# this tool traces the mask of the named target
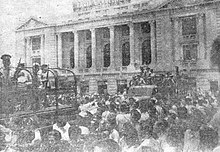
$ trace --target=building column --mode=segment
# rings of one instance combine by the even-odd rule
[[[31,58],[32,54],[31,43],[31,37],[27,37],[26,40],[27,38],[27,43],[26,56],[26,62],[27,66],[31,66]]]
[[[110,31],[110,68],[113,69],[114,69],[115,65],[114,60],[115,44],[115,30],[114,26],[109,26],[111,27],[108,27]]]
[[[151,31],[150,29],[151,34],[150,32],[151,37],[150,35],[151,39],[151,52],[152,56],[151,54],[152,61],[151,64],[157,63],[156,62],[156,54],[157,56],[156,51],[156,46],[155,48],[156,44],[155,46],[156,41],[155,43],[156,39],[156,37],[155,30],[156,32],[155,27],[155,20],[154,20],[150,21],[150,23]]]
[[[199,13],[197,17],[198,19],[198,27],[197,25],[198,29],[199,43],[198,49],[197,47],[198,53],[198,57],[199,61],[200,59],[204,59],[205,55],[205,50],[206,52],[205,47],[204,43],[205,45],[204,38],[204,24],[203,26],[204,20],[204,15],[202,12],[200,15]]]
[[[89,84],[89,92],[90,94],[97,93],[98,93],[98,88],[97,81],[93,76],[91,79],[90,77]]]
[[[132,23],[130,23],[128,24],[129,28],[129,33],[130,31],[129,35],[130,49],[130,63],[129,67],[130,69],[134,69],[134,56],[135,52],[134,48],[135,50],[134,43],[134,37],[135,39],[134,34],[134,24]]]
[[[64,67],[62,65],[62,33],[59,33],[57,34],[58,38],[58,64],[57,64],[59,68],[60,68]]]
[[[79,41],[78,32],[77,31],[73,31],[74,35],[74,60],[75,68],[74,66],[75,71],[78,71],[79,67]]]
[[[45,58],[44,45],[44,35],[41,35],[41,53],[40,51],[41,59],[41,65],[44,64],[45,64]]]
[[[108,93],[111,95],[115,95],[113,94],[117,93],[117,82],[114,76],[113,78],[109,78],[108,81],[108,87],[107,85]]]
[[[95,66],[96,60],[96,32],[95,28],[91,29],[90,28],[91,33],[91,37],[92,47],[92,65],[91,69],[95,71],[96,69],[96,64]]]
[[[181,37],[182,37],[182,26],[181,22],[182,22],[181,18],[177,17],[173,17],[175,18],[172,18],[173,22],[174,30],[173,28],[174,32],[173,31],[174,35],[173,40],[174,41],[173,43],[174,47],[173,45],[174,49],[174,56],[175,66],[177,66],[181,69],[183,69],[183,63],[182,65],[183,59],[183,55],[182,44],[179,42]]]

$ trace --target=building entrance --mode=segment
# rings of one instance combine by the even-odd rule
[[[105,80],[103,81],[98,81],[98,92],[99,94],[103,94],[107,93],[107,81]]]

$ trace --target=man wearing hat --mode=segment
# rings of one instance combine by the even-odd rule
[[[11,63],[10,58],[11,60],[11,56],[7,54],[5,54],[1,56],[2,61],[3,65],[3,69],[1,69],[0,73],[3,84],[3,85],[8,86],[10,82],[10,79],[9,79],[12,75],[13,72],[12,71],[10,65]]]
[[[1,56],[1,58],[3,62],[4,68],[5,68],[9,67],[11,63],[10,58],[11,60],[11,56],[7,54],[5,54]]]

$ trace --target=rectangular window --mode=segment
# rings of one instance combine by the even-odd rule
[[[214,92],[218,91],[218,81],[210,81],[210,89],[213,93]]]
[[[186,61],[190,61],[197,60],[197,48],[198,44],[184,44],[183,47],[183,60]]]
[[[104,28],[103,31],[103,38],[110,38],[110,32],[108,28]]]
[[[188,35],[193,35],[197,34],[197,22],[195,14],[194,16],[191,16],[182,18],[182,34],[183,36]]]
[[[86,40],[91,40],[91,31],[90,30],[86,30]]]
[[[32,50],[39,50],[41,47],[41,37],[33,37],[32,40]]]
[[[151,29],[150,24],[149,22],[143,22],[145,23],[141,23],[141,29],[142,33],[146,33],[144,34],[149,33],[150,33]]]
[[[127,25],[123,25],[122,27],[121,25],[122,32],[122,36],[129,36],[130,31],[129,30],[129,26]]]

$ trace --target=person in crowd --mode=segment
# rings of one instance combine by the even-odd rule
[[[127,122],[123,124],[123,127],[121,133],[121,138],[119,143],[121,144],[118,144],[122,147],[122,151],[126,152],[127,151],[131,151],[135,149],[139,144],[138,132],[137,131],[130,122]]]
[[[73,125],[69,128],[68,132],[70,139],[69,143],[70,143],[72,147],[77,147],[77,143],[79,142],[81,133],[82,132],[80,128],[78,126],[74,125]]]
[[[106,110],[106,111],[102,113],[102,120],[107,121],[108,116],[112,114],[112,115],[116,115],[116,106],[115,102],[111,101],[113,102],[110,102],[108,106],[108,110]]]
[[[199,132],[200,142],[200,150],[203,152],[212,152],[213,149],[217,146],[219,141],[218,136],[218,132],[211,127],[207,125],[202,125],[200,128]]]
[[[112,118],[109,118],[107,123],[106,126],[106,130],[108,131],[109,135],[109,137],[108,138],[113,140],[118,143],[119,143],[120,137],[119,133],[116,129],[116,121],[115,116],[109,116]]]
[[[135,109],[134,109],[130,112],[131,114],[131,123],[132,125],[135,129],[137,131],[139,140],[141,139],[141,127],[139,121],[141,117],[141,115],[139,111]]]
[[[159,87],[158,92],[147,99],[141,99],[137,100],[133,97],[128,96],[127,94],[119,95],[88,95],[77,98],[80,105],[78,113],[73,116],[65,117],[67,116],[58,116],[58,118],[43,118],[39,116],[18,118],[7,121],[0,126],[0,150],[9,150],[13,149],[19,151],[60,152],[58,151],[89,152],[107,151],[140,152],[148,151],[159,152],[208,152],[213,150],[216,152],[218,149],[220,118],[217,101],[211,93],[204,93],[198,90],[193,90],[187,91],[176,96],[176,92],[169,95],[165,86],[162,92]],[[64,94],[58,97],[60,103],[64,104],[71,99],[71,95]],[[55,103],[55,96],[47,95],[48,99]],[[137,78],[137,84],[140,84]]]
[[[56,122],[53,126],[53,130],[58,130],[56,131],[60,132],[61,136],[61,140],[64,140],[69,141],[70,140],[69,137],[68,131],[70,127],[70,124],[67,122],[66,122],[64,117],[59,117],[61,118],[58,118],[57,124]]]
[[[129,114],[130,109],[127,103],[125,102],[123,102],[120,106],[120,111],[117,115],[116,118],[116,125],[117,123],[119,133],[121,133],[123,125],[124,125],[124,123],[130,122],[131,119],[129,118],[131,117],[130,112]]]
[[[184,137],[184,143],[183,152],[195,152],[199,151],[200,139],[199,132],[199,128],[201,124],[196,120],[191,120],[191,122],[189,124],[188,128],[185,132]]]
[[[172,150],[173,148],[176,152],[180,152],[183,147],[184,143],[184,136],[185,130],[184,125],[183,127],[181,123],[170,123],[168,124],[172,124],[171,125],[168,130],[167,133],[167,138],[166,138],[168,145],[172,147]]]
[[[101,141],[95,144],[94,147],[94,152],[121,152],[120,145],[119,147],[118,143],[111,139],[108,139]]]
[[[41,84],[39,88],[50,88],[49,80],[48,79],[49,74],[48,67],[49,69],[48,65],[44,64],[41,66],[41,70],[39,70],[39,74],[38,72],[40,83],[41,81]]]

